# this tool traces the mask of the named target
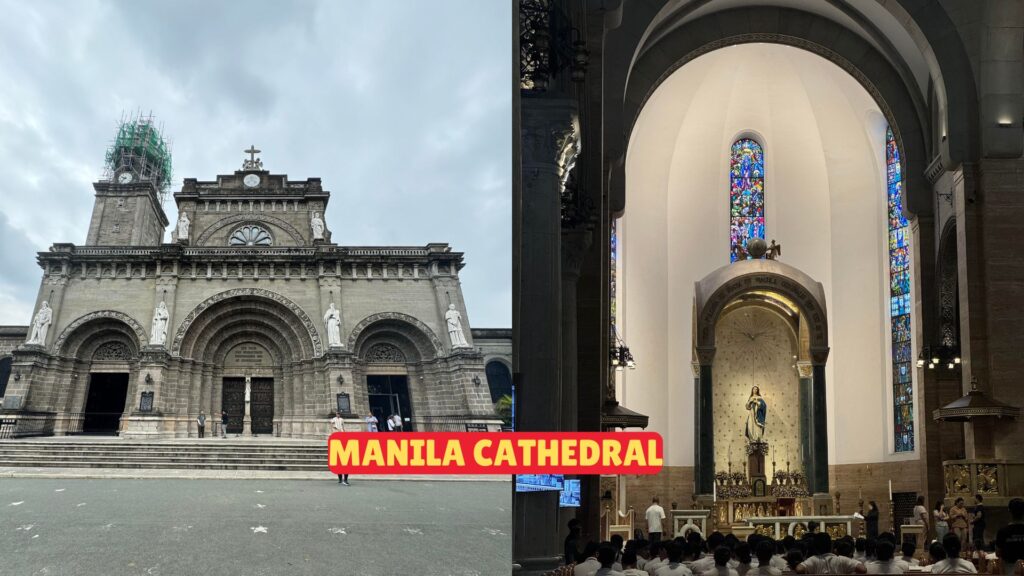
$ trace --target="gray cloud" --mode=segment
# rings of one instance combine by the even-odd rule
[[[153,110],[173,142],[176,188],[184,176],[208,179],[237,169],[248,144],[260,146],[267,169],[299,179],[318,175],[333,194],[326,218],[337,242],[350,245],[417,244],[444,240],[467,254],[462,279],[472,326],[509,326],[511,322],[511,97],[509,87],[511,9],[506,3],[465,0],[419,1],[184,2],[99,0],[28,3],[0,0],[0,127],[0,167],[6,182],[0,189],[4,220],[0,220],[0,267],[0,323],[27,323],[40,276],[32,252],[62,241],[83,243],[93,202],[91,183],[101,174],[103,154],[122,110]],[[171,201],[165,207],[172,222],[177,217]]]

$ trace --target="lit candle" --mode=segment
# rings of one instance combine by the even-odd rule
[[[714,483],[713,486],[713,502],[717,502],[717,483]]]
[[[892,492],[892,485],[891,478],[888,482],[889,493],[889,497],[890,503],[893,499]]]

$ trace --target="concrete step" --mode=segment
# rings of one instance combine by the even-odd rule
[[[48,462],[44,461],[29,463],[0,459],[0,467],[53,468],[109,468],[132,469],[195,469],[218,470],[275,470],[290,471],[327,472],[326,462],[320,465],[288,464],[264,464],[254,465],[238,463],[207,463],[200,467],[184,466],[180,464],[167,462],[135,462],[113,461],[80,462],[72,464],[60,462]]]
[[[316,441],[300,442],[249,441],[206,439],[162,441],[88,440],[72,440],[64,441],[50,439],[46,440],[0,440],[0,466],[59,468],[148,468],[175,469],[327,471],[327,442]]]

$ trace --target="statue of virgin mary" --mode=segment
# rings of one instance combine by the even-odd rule
[[[758,386],[754,386],[751,391],[751,394],[746,404],[746,409],[748,413],[745,429],[745,435],[749,443],[761,442],[764,434],[767,408],[767,404],[761,395]]]

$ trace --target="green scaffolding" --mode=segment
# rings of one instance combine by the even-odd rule
[[[124,171],[131,171],[141,180],[148,180],[155,184],[162,197],[169,190],[172,174],[172,157],[169,145],[163,136],[162,131],[154,122],[152,115],[143,115],[139,113],[132,116],[122,118],[118,125],[116,138],[106,152],[105,159],[107,175],[111,178]]]

